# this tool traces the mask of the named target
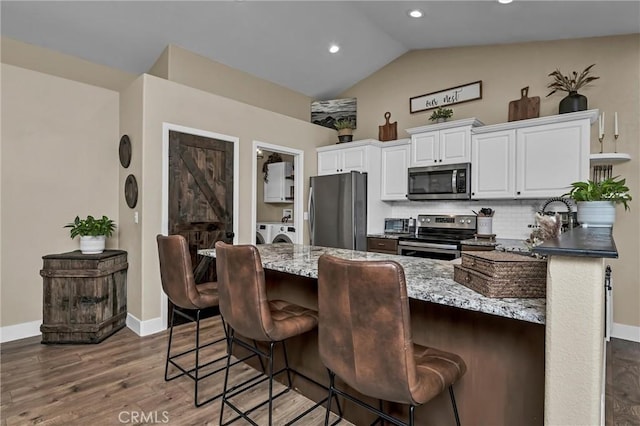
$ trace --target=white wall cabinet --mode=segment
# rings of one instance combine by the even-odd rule
[[[482,123],[474,118],[471,119],[459,120],[407,129],[406,130],[411,136],[411,144],[410,167],[417,167],[461,163],[466,163],[471,161],[471,128],[482,125]]]
[[[391,216],[391,205],[382,201],[381,196],[381,148],[385,144],[373,139],[362,140],[322,147],[316,149],[318,157],[318,175],[345,173],[355,171],[367,173],[367,233],[372,234],[384,232],[384,218]]]
[[[294,183],[293,164],[289,162],[281,162],[277,163],[272,163],[267,165],[268,169],[268,177],[264,184],[264,203],[289,203],[293,202],[293,191]]]
[[[590,128],[598,114],[597,110],[586,111],[501,124],[474,129],[472,137],[472,199],[522,198],[544,198],[561,196],[568,191],[572,182],[586,180],[589,176]]]
[[[384,201],[407,200],[408,170],[410,158],[410,150],[411,146],[408,142],[401,145],[383,147],[381,153],[381,199]]]
[[[350,148],[339,148],[318,152],[318,174],[321,175],[341,173],[346,173],[352,171],[359,171],[364,172],[368,171],[368,166],[369,146],[359,146]]]

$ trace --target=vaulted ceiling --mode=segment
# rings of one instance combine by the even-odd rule
[[[3,36],[51,49],[136,74],[147,72],[168,44],[175,44],[216,61],[294,90],[316,99],[330,99],[410,50],[475,45],[510,43],[635,33],[640,33],[640,1],[518,1],[504,5],[495,0],[463,1],[107,1],[1,1],[1,31]],[[424,17],[416,19],[407,16],[411,9],[422,9]],[[335,54],[327,52],[331,43],[340,44],[341,50]]]

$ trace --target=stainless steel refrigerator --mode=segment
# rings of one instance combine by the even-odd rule
[[[367,173],[351,172],[340,174],[310,177],[309,217],[311,244],[318,246],[341,248],[366,251],[367,197]]]

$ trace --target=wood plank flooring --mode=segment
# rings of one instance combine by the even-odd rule
[[[0,345],[0,418],[2,426],[39,424],[44,425],[83,425],[158,424],[181,425],[215,425],[219,424],[220,400],[215,401],[199,408],[193,406],[193,381],[183,377],[170,382],[163,381],[167,332],[140,338],[130,330],[125,328],[98,345],[41,345],[39,336]],[[613,338],[607,348],[606,399],[606,426],[640,425],[640,344]],[[274,409],[274,424],[281,425],[314,403],[296,392],[289,392],[277,400]],[[177,350],[188,347],[193,341],[194,329],[192,323],[178,327],[174,338]],[[213,396],[222,390],[222,375],[214,375],[202,382],[200,387],[201,397]],[[266,395],[266,387],[258,387],[253,391],[234,400],[243,407],[250,407]],[[213,340],[222,333],[218,317],[203,321],[202,335]],[[305,425],[323,425],[324,409],[320,407],[298,424]],[[242,363],[233,369],[233,379],[237,380],[257,372]],[[214,359],[224,351],[224,347],[216,346],[205,349],[204,359]],[[266,424],[266,409],[262,408],[253,413],[258,424]],[[234,416],[230,409],[225,408],[225,421]],[[193,360],[185,357],[185,365]],[[340,425],[350,425],[345,420]]]
[[[219,425],[220,398],[197,409],[193,402],[193,381],[183,376],[167,383],[163,380],[168,331],[141,338],[126,327],[98,345],[43,345],[39,336],[0,345],[0,417],[2,426],[38,424],[43,425],[103,425],[136,424],[204,425]],[[280,426],[314,403],[297,392],[290,391],[277,399],[274,405],[273,423]],[[193,323],[176,327],[173,343],[177,353],[193,344],[195,329]],[[264,400],[268,392],[266,383],[234,399],[235,403],[246,409]],[[200,383],[200,398],[204,399],[222,392],[224,373],[213,375]],[[201,335],[208,341],[223,335],[219,317],[204,320],[201,326]],[[239,381],[258,372],[242,362],[232,369],[232,378]],[[321,425],[324,421],[325,409],[320,406],[298,424]],[[226,351],[223,343],[206,348],[201,355],[204,362],[217,358]],[[267,424],[267,410],[264,406],[250,415],[259,424]],[[231,419],[235,414],[226,406],[224,421]],[[184,356],[184,365],[193,365],[193,357]],[[274,388],[285,389],[279,385]]]

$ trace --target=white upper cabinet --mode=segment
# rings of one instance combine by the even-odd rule
[[[369,172],[370,164],[371,149],[380,149],[368,144],[366,142],[357,141],[344,144],[338,144],[334,146],[317,148],[318,160],[318,175],[324,175],[342,173],[347,173],[351,171]]]
[[[408,171],[411,145],[407,141],[403,144],[385,147],[382,148],[381,155],[381,200],[385,201],[400,200],[407,200]]]
[[[471,128],[482,125],[482,123],[474,118],[472,118],[406,129],[411,136],[411,144],[410,167],[417,167],[471,162]]]
[[[516,130],[506,130],[472,135],[472,160],[471,175],[472,197],[477,199],[514,198],[515,190]]]
[[[289,203],[293,202],[293,191],[294,184],[293,165],[289,162],[281,162],[277,163],[272,163],[267,165],[268,169],[267,180],[264,184],[264,203]]]
[[[571,182],[587,180],[589,176],[590,127],[597,117],[597,110],[579,112],[493,125],[474,129],[472,137],[472,199],[522,198],[544,198],[560,196],[568,192]]]

